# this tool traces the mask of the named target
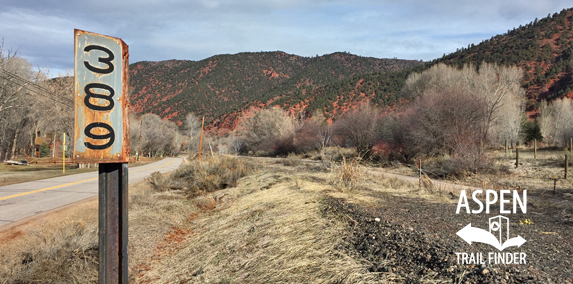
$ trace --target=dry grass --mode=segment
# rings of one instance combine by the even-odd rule
[[[215,157],[210,157],[184,165],[175,171],[169,178],[173,183],[165,186],[170,186],[173,188],[180,188],[186,192],[190,197],[194,197],[206,193],[230,187],[236,186],[238,179],[247,175],[254,170],[254,166],[235,157],[217,156]]]
[[[292,153],[290,153],[286,158],[282,160],[282,164],[286,166],[292,166],[294,167],[302,165],[303,163],[300,158],[296,154]]]
[[[564,151],[539,150],[537,154],[537,159],[534,159],[532,149],[520,149],[520,164],[518,168],[515,167],[515,152],[510,153],[506,158],[504,151],[494,151],[488,154],[491,162],[490,171],[477,174],[470,174],[458,176],[448,175],[448,169],[443,168],[443,158],[430,158],[423,160],[423,171],[434,178],[440,177],[452,183],[498,190],[501,189],[517,189],[528,190],[529,194],[539,195],[549,193],[553,194],[554,177],[557,177],[557,197],[566,200],[573,201],[573,197],[568,189],[573,188],[573,167],[570,167],[568,179],[563,179],[564,175]],[[384,168],[387,172],[409,176],[418,176],[417,168],[413,166],[402,165],[396,164],[395,166]]]
[[[68,207],[47,215],[42,215],[27,222],[0,232],[0,259],[0,283],[76,283],[97,282],[97,200],[92,198],[75,206]]]
[[[225,200],[234,202],[219,205],[220,209],[209,214],[199,216],[191,228],[182,230],[192,232],[182,236],[184,243],[173,245],[171,256],[162,258],[160,262],[154,264],[152,270],[141,279],[141,283],[151,282],[158,283],[367,283],[377,275],[369,275],[358,262],[337,250],[344,234],[344,224],[321,217],[320,201],[325,195],[325,185],[297,179],[289,175],[261,173],[243,179],[238,188],[227,189],[217,193],[225,196]]]
[[[343,156],[342,162],[332,164],[331,171],[334,175],[332,183],[347,189],[351,189],[355,188],[357,184],[363,176],[363,171],[361,166],[356,159],[349,161]]]
[[[97,229],[94,223],[87,225],[82,222],[69,221],[64,224],[63,229],[54,231],[36,230],[28,231],[29,239],[33,245],[28,244],[25,249],[16,254],[16,262],[6,268],[6,274],[1,277],[8,283],[76,283],[97,282],[98,253]]]
[[[97,283],[97,258],[98,254],[97,225],[97,199],[90,200],[34,220],[26,224],[0,232],[0,265],[0,283]],[[152,258],[156,244],[174,227],[180,226],[186,222],[189,215],[199,212],[201,210],[189,202],[184,195],[171,192],[156,192],[144,183],[130,186],[129,215],[129,249],[130,277],[136,277],[138,264],[147,262]]]
[[[67,208],[52,214],[35,219],[19,226],[0,232],[0,237],[3,241],[0,246],[0,283],[76,283],[97,282],[97,201],[92,199],[77,206]]]
[[[43,164],[39,165],[30,165],[26,166],[14,165],[8,165],[0,164],[0,186],[32,181],[49,178],[93,171],[97,171],[97,168],[73,169],[70,167],[66,167],[66,173],[63,174],[62,166],[48,165]]]

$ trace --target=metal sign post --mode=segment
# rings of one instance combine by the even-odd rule
[[[75,30],[75,125],[74,158],[75,162],[99,163],[99,284],[128,283],[128,213],[127,209],[128,191],[128,165],[130,151],[129,147],[128,100],[128,46],[120,39],[78,30]]]

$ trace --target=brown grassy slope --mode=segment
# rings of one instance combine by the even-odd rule
[[[1,283],[97,283],[98,256],[97,225],[97,200],[92,199],[34,220],[0,233],[0,275]],[[141,262],[149,257],[150,248],[174,227],[180,226],[189,215],[200,211],[197,207],[191,206],[187,200],[180,194],[172,192],[155,192],[143,183],[130,186],[129,215],[129,254],[130,268]]]

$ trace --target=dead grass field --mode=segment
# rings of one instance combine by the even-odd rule
[[[489,189],[514,189],[527,190],[530,194],[555,198],[561,200],[573,201],[573,161],[570,161],[568,179],[564,179],[564,159],[565,151],[555,150],[538,150],[536,160],[532,149],[520,149],[520,165],[515,168],[515,152],[511,152],[507,157],[503,151],[494,151],[488,154],[492,168],[490,172],[481,173],[476,175],[472,174],[457,177],[444,174],[444,170],[439,165],[440,159],[432,158],[423,160],[423,171],[431,177],[453,183]],[[395,162],[393,166],[385,167],[384,170],[392,173],[416,177],[418,176],[418,169],[413,166],[407,166]],[[554,182],[555,176],[557,180],[555,193],[554,190]]]
[[[361,263],[336,249],[341,243],[345,227],[343,223],[323,218],[320,212],[321,200],[327,195],[342,197],[355,202],[369,202],[373,197],[359,195],[342,185],[336,185],[334,174],[301,162],[296,166],[285,167],[278,159],[259,162],[259,170],[239,181],[238,186],[209,193],[191,199],[181,190],[155,191],[146,182],[130,187],[129,214],[130,281],[134,283],[176,283],[180,282],[203,283],[370,283],[375,277],[367,272]],[[0,233],[0,278],[6,283],[95,283],[97,279],[97,200],[93,199]]]
[[[372,283],[405,282],[399,271],[381,272],[372,269],[373,258],[361,256],[348,250],[350,237],[365,233],[353,231],[363,225],[351,212],[333,217],[324,201],[334,199],[363,208],[391,209],[389,217],[404,212],[394,200],[415,200],[431,207],[454,206],[457,201],[456,191],[425,182],[423,186],[385,176],[382,170],[366,167],[350,161],[328,167],[322,162],[307,161],[291,157],[280,159],[245,157],[241,160],[256,167],[232,187],[218,181],[223,190],[204,191],[202,195],[189,194],[187,186],[157,179],[156,183],[170,185],[172,190],[155,190],[144,182],[130,188],[129,213],[130,283]],[[93,200],[0,234],[0,248],[0,283],[95,283],[97,276],[97,242],[96,227],[97,201]],[[452,282],[438,277],[435,271],[417,280],[426,283]],[[456,280],[464,279],[471,269],[452,270]],[[477,283],[485,282],[479,273],[474,271]],[[440,232],[440,217],[432,221]],[[373,222],[373,217],[366,217],[364,225]],[[409,225],[404,223],[401,227],[410,232]],[[536,200],[531,203],[540,206]]]

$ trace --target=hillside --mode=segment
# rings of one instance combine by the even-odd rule
[[[459,66],[470,63],[478,65],[482,62],[493,62],[503,65],[516,65],[524,69],[523,87],[527,90],[528,103],[527,108],[533,115],[538,102],[543,99],[551,100],[565,96],[573,97],[573,9],[567,9],[539,20],[536,19],[528,24],[517,28],[483,41],[477,45],[470,45],[455,52],[412,69],[408,69],[397,72],[362,74],[315,88],[303,96],[298,97],[294,96],[281,98],[272,103],[289,106],[303,104],[307,106],[307,111],[322,109],[332,115],[336,115],[353,105],[358,101],[367,99],[380,106],[392,106],[396,102],[409,99],[402,97],[400,93],[405,80],[410,72],[419,72],[435,64],[442,63]]]
[[[317,57],[302,57],[281,52],[261,52],[257,53],[241,53],[233,55],[218,55],[199,61],[174,60],[159,62],[140,62],[130,65],[131,103],[136,113],[156,113],[163,117],[180,123],[188,112],[206,116],[206,121],[210,122],[226,114],[243,110],[248,104],[267,103],[281,96],[304,93],[308,90],[360,74],[376,72],[396,71],[422,64],[418,61],[362,57],[346,53],[335,53]]]
[[[518,65],[525,71],[523,87],[527,89],[527,94],[530,101],[528,105],[529,109],[535,108],[538,101],[542,99],[552,100],[564,96],[573,97],[573,7],[546,17],[540,20],[536,19],[528,24],[513,29],[502,35],[498,35],[482,42],[477,45],[470,45],[466,48],[461,48],[456,52],[443,57],[433,62],[443,62],[449,64],[461,65],[472,62],[477,63],[484,61],[508,65]]]
[[[476,45],[472,44],[455,52],[429,62],[369,58],[343,53],[338,53],[309,58],[278,52],[244,53],[233,55],[219,55],[200,61],[139,62],[131,65],[132,103],[136,112],[143,113],[152,112],[179,123],[188,112],[204,115],[212,127],[233,129],[237,124],[237,119],[245,109],[277,105],[283,107],[293,113],[299,113],[303,108],[306,114],[318,109],[323,110],[327,117],[335,117],[363,101],[368,100],[380,106],[393,106],[398,102],[408,101],[400,95],[404,82],[410,72],[419,72],[437,63],[443,63],[459,66],[468,63],[479,65],[482,61],[508,65],[516,65],[524,69],[523,87],[527,89],[528,104],[527,109],[534,116],[538,101],[545,99],[551,100],[565,96],[573,97],[573,9],[565,9],[560,12],[510,30],[506,33],[487,39]]]

